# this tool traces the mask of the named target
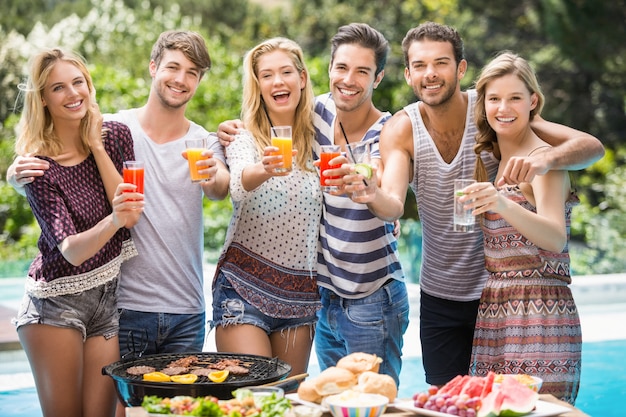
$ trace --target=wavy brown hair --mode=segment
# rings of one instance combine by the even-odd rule
[[[486,169],[480,156],[483,151],[490,152],[500,161],[501,156],[495,132],[488,123],[485,110],[485,93],[487,85],[492,81],[506,75],[512,74],[516,76],[523,82],[530,93],[537,95],[537,105],[530,113],[530,121],[536,115],[540,114],[544,104],[545,99],[540,87],[536,74],[528,62],[519,56],[509,51],[503,51],[483,68],[476,82],[477,100],[474,111],[474,115],[477,128],[474,150],[477,155],[474,176],[477,181],[489,181]]]
[[[56,134],[52,118],[48,109],[43,103],[43,92],[52,70],[55,64],[62,61],[70,63],[79,69],[84,76],[90,92],[93,97],[94,89],[92,80],[83,58],[74,52],[65,51],[59,48],[45,50],[32,57],[30,64],[29,76],[26,82],[18,86],[24,96],[24,104],[19,124],[18,134],[15,146],[15,152],[19,155],[24,155],[28,153],[52,157],[59,155],[62,151],[61,139]],[[95,109],[89,105],[86,114],[80,122],[80,134],[82,141],[82,148],[88,154],[90,150],[87,140],[91,125],[94,121]]]
[[[264,106],[257,72],[259,58],[265,54],[279,50],[285,52],[291,59],[298,72],[306,75],[306,86],[302,89],[300,100],[295,113],[295,119],[293,127],[293,147],[298,150],[296,163],[301,170],[313,171],[312,158],[312,145],[315,138],[315,132],[313,124],[314,94],[309,74],[304,62],[302,49],[297,43],[287,38],[277,37],[262,42],[247,53],[244,60],[244,75],[242,113],[242,119],[246,128],[255,139],[258,150],[262,156],[264,147],[271,145],[271,136],[270,132],[271,122]]]
[[[165,50],[177,51],[181,51],[187,59],[188,59],[200,70],[200,80],[211,67],[212,63],[204,38],[199,34],[193,31],[175,30],[162,32],[153,46],[150,59],[155,62],[156,66],[159,67]]]

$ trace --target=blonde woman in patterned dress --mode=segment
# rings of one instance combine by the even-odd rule
[[[467,188],[466,205],[481,217],[485,248],[485,262],[489,275],[481,297],[473,344],[470,373],[485,376],[489,370],[498,373],[528,374],[544,378],[542,390],[574,405],[580,381],[582,336],[577,309],[568,286],[571,282],[568,246],[571,210],[578,201],[571,188],[568,172],[555,170],[534,178],[531,182],[509,187],[504,181],[503,170],[509,160],[547,150],[550,146],[531,131],[530,121],[539,115],[545,100],[533,71],[525,59],[505,51],[485,66],[476,84],[478,99],[476,107],[477,136],[475,150],[478,155],[483,151],[490,151],[501,161],[494,185],[488,182],[481,158],[477,158],[476,177],[479,182]]]
[[[322,210],[322,192],[312,158],[312,146],[314,142],[313,111],[314,96],[301,48],[294,42],[285,38],[275,38],[260,43],[247,54],[244,63],[244,79],[242,117],[246,129],[225,150],[230,173],[230,192],[234,210],[213,284],[213,319],[210,326],[216,328],[216,346],[219,351],[277,357],[291,365],[293,374],[306,373],[312,346],[317,311],[320,307],[316,278],[318,229]],[[271,126],[292,125],[294,155],[292,172],[280,174],[274,170],[282,164],[280,156],[272,156],[278,149],[271,146],[270,130]]]

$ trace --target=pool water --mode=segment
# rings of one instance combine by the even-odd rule
[[[626,396],[626,340],[616,340],[600,342],[583,342],[583,364],[581,385],[576,406],[591,417],[624,417],[624,410],[621,406],[623,400]],[[0,392],[0,417],[42,417],[35,388],[30,387],[16,390]],[[424,373],[420,357],[411,357],[404,360],[401,376],[399,398],[410,398],[414,393],[426,390],[428,386],[424,381]],[[313,377],[320,372],[316,364],[309,368],[309,372]]]

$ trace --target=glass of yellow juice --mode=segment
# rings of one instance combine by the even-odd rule
[[[194,182],[199,182],[208,181],[211,177],[207,174],[200,174],[198,171],[202,169],[197,166],[197,162],[209,158],[201,154],[207,149],[207,138],[196,138],[185,140],[187,158],[189,166],[191,181]]]
[[[276,155],[281,155],[283,166],[276,169],[276,172],[290,172],[292,169],[292,130],[291,126],[273,126],[271,129],[271,144],[279,149]]]

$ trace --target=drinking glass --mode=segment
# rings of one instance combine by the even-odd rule
[[[123,161],[123,180],[125,183],[129,183],[133,184],[137,187],[135,191],[142,194],[144,193],[144,161]]]
[[[339,187],[332,185],[326,185],[326,179],[337,179],[339,176],[328,176],[324,175],[324,171],[330,169],[340,168],[342,164],[330,165],[329,162],[330,160],[341,155],[341,149],[340,145],[322,145],[320,155],[320,184],[324,192],[338,191]]]
[[[459,197],[465,195],[463,191],[469,185],[476,183],[476,181],[472,179],[454,179],[454,205],[453,228],[454,232],[470,232],[474,231],[475,225],[475,216],[472,215],[472,209],[465,209],[464,203],[459,202]]]
[[[201,174],[198,172],[200,168],[196,165],[198,161],[208,159],[206,156],[202,156],[202,152],[207,149],[207,138],[196,138],[185,140],[186,152],[190,173],[191,181],[195,183],[207,181],[211,178],[208,174]]]
[[[282,155],[283,166],[275,169],[275,172],[290,172],[292,169],[292,130],[291,126],[273,126],[271,129],[271,145],[278,148],[280,150],[274,155]]]
[[[352,197],[358,197],[370,195],[375,192],[377,179],[374,174],[373,168],[371,162],[371,154],[374,141],[370,139],[371,140],[357,142],[348,144],[348,150],[347,155],[350,161],[355,165],[356,173],[364,175],[364,185],[367,187],[363,190],[357,191],[352,193]]]

